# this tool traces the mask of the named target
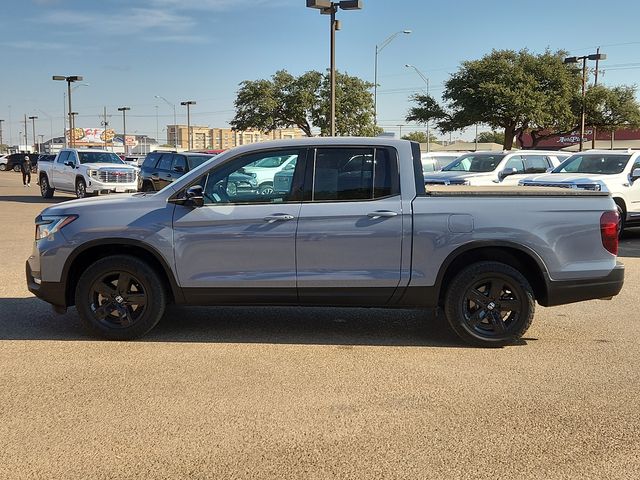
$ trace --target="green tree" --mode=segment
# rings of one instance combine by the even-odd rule
[[[6,144],[0,144],[0,153],[4,153],[8,152],[8,149],[10,147]]]
[[[640,127],[640,105],[636,98],[636,86],[627,86],[607,87],[602,85],[598,85],[588,89],[586,93],[585,103],[586,125],[595,126],[598,130],[602,130],[611,132],[623,128],[635,128]]]
[[[308,136],[313,136],[312,128],[320,128],[322,136],[329,133],[329,92],[330,88],[328,75],[315,71],[308,71],[298,78],[283,70],[277,72],[268,80],[242,81],[235,101],[236,113],[230,124],[236,130],[256,129],[268,132],[280,128],[298,127]],[[336,135],[373,136],[382,131],[373,124],[373,99],[369,90],[373,85],[358,78],[337,72],[336,77]]]
[[[562,63],[566,53],[562,51],[552,52],[546,51],[538,56],[527,51],[495,50],[479,60],[463,62],[459,70],[446,81],[443,98],[446,102],[446,109],[441,107],[429,96],[413,96],[418,105],[410,110],[406,120],[435,119],[440,130],[447,133],[479,123],[486,124],[493,129],[504,129],[504,149],[512,148],[514,137],[526,131],[541,132],[549,129],[564,130],[575,124],[575,95],[580,86],[579,70],[575,66]]]
[[[427,143],[427,136],[426,132],[420,131],[414,131],[402,136],[402,139],[413,141],[420,143]],[[430,133],[429,136],[429,143],[435,143],[437,140],[436,136]]]
[[[494,130],[490,131],[486,131],[478,133],[477,138],[478,143],[493,143],[504,144],[504,133]]]

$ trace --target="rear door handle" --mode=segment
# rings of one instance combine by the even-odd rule
[[[276,221],[287,221],[292,220],[295,218],[293,215],[285,214],[277,214],[273,215],[265,216],[263,220],[267,222],[272,223]]]
[[[398,215],[398,213],[393,211],[382,210],[378,211],[377,211],[366,214],[369,218],[376,219],[384,217],[394,217]]]

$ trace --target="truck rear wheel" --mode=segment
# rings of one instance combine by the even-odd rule
[[[526,278],[513,267],[499,262],[486,261],[474,264],[461,271],[450,283],[446,292],[444,309],[448,322],[461,339],[470,344],[486,347],[496,347],[511,344],[521,338],[532,323],[535,309],[535,301],[532,288]]]
[[[93,333],[111,340],[128,340],[140,337],[152,329],[162,319],[167,301],[167,293],[159,275],[147,263],[129,255],[114,255],[98,260],[86,269],[78,281],[75,294],[75,304],[80,317],[86,328]]]

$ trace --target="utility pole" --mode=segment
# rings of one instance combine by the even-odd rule
[[[0,145],[3,145],[3,135],[2,124],[4,121],[4,119],[0,119]]]
[[[104,106],[103,109],[103,119],[101,123],[104,129],[103,137],[104,139],[104,145],[105,151],[107,148],[107,142],[108,144],[107,137],[107,131],[109,123],[107,119],[106,106]]]
[[[594,77],[594,86],[597,86],[598,80],[600,53],[600,47],[597,47],[596,54],[595,72]],[[597,130],[596,126],[592,126],[592,149],[596,149],[596,138]]]
[[[192,136],[190,120],[190,107],[191,105],[195,105],[197,103],[194,101],[182,101],[180,105],[188,107],[187,108],[187,126],[188,146],[188,150],[192,150],[193,149],[192,144]]]
[[[24,114],[24,122],[25,134],[24,138],[25,140],[25,149],[29,148],[28,147],[28,133],[27,120],[27,116],[28,115]]]
[[[130,110],[130,107],[119,107],[118,110],[122,112],[123,116],[123,137],[124,155],[126,156],[128,152],[128,149],[126,139],[126,111]]]
[[[36,116],[31,116],[27,117],[31,120],[32,120],[32,125],[33,131],[32,129],[34,145],[37,149],[37,153],[40,153],[40,150],[38,145],[37,144],[37,140],[35,128],[35,119],[39,118]]]

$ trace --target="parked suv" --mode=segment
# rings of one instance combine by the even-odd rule
[[[35,153],[14,153],[1,158],[0,161],[0,171],[8,171],[12,170],[16,172],[21,172],[21,166],[24,160],[24,157],[27,156],[30,158],[32,165],[32,171],[35,172],[37,168],[39,154]]]
[[[620,217],[620,232],[626,227],[640,226],[640,151],[589,150],[572,155],[556,168],[548,173],[536,176],[525,177],[519,181],[519,185],[534,186],[560,187],[591,191],[609,191],[617,206]]]
[[[432,185],[493,185],[497,184],[508,185],[515,185],[525,174],[542,173],[559,165],[561,161],[570,155],[562,152],[525,150],[494,152],[493,151],[473,152],[462,155],[438,172],[425,174],[425,184]]]
[[[188,152],[181,153],[169,151],[156,151],[148,154],[141,168],[138,183],[138,190],[149,192],[158,191],[190,171],[217,155],[212,153],[206,154],[202,153]],[[226,188],[231,192],[242,191],[240,192],[255,191],[257,184],[254,176],[236,172],[232,177]]]

